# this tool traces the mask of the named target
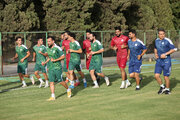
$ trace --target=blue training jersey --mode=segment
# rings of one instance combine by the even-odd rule
[[[129,64],[132,65],[136,64],[136,62],[142,62],[142,57],[139,61],[138,59],[138,55],[141,55],[143,50],[147,49],[145,45],[141,40],[137,39],[135,40],[137,41],[133,41],[130,39],[129,38],[128,45],[130,52],[130,57]]]
[[[177,51],[177,47],[176,49],[175,47],[171,40],[170,39],[165,37],[165,38],[161,40],[158,38],[155,40],[155,47],[157,50],[157,52],[160,59],[161,54],[164,54],[170,50],[173,49],[176,51]],[[170,59],[170,55],[167,55],[167,59]]]

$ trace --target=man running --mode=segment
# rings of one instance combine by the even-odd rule
[[[160,88],[158,92],[158,94],[162,94],[163,93],[168,94],[172,93],[170,91],[170,82],[169,77],[171,73],[171,59],[170,54],[171,54],[176,51],[178,50],[176,49],[174,45],[170,39],[165,37],[165,30],[161,28],[161,29],[158,30],[158,35],[160,37],[155,40],[155,47],[154,52],[156,60],[155,71],[155,77],[157,81],[160,86]],[[160,77],[160,75],[162,72],[163,71],[164,78],[165,82],[166,85],[164,85]]]
[[[18,59],[17,72],[21,81],[22,81],[22,85],[23,83],[22,87],[26,87],[27,85],[24,79],[24,77],[27,77],[31,79],[32,83],[33,84],[34,84],[34,80],[33,76],[28,75],[27,73],[28,61],[27,59],[30,55],[30,53],[28,49],[25,45],[21,44],[23,43],[23,39],[21,37],[17,37],[16,40],[17,45],[16,48],[16,53],[14,57],[12,58],[13,62],[17,57]]]
[[[106,82],[107,87],[108,86],[110,85],[109,78],[102,73],[102,62],[103,64],[102,53],[104,52],[104,48],[103,48],[101,43],[97,40],[96,41],[95,34],[93,33],[91,33],[89,37],[89,38],[91,42],[91,53],[90,51],[89,55],[93,55],[92,56],[89,69],[90,70],[90,74],[92,79],[94,83],[94,84],[93,88],[99,88],[99,86],[97,82],[97,79],[95,75],[95,70],[97,73],[97,75],[104,78]]]
[[[111,45],[111,49],[115,50],[117,54],[117,63],[120,69],[122,78],[122,82],[120,88],[121,89],[126,88],[131,85],[130,84],[130,83],[128,79],[127,80],[127,75],[125,70],[127,59],[127,54],[128,42],[129,38],[126,36],[122,35],[122,32],[120,27],[115,27],[115,32],[116,36],[112,38]]]
[[[48,59],[44,62],[42,62],[42,65],[44,65],[48,63],[48,75],[50,83],[51,97],[47,100],[50,101],[55,100],[55,87],[54,82],[57,80],[61,85],[67,89],[67,94],[70,99],[71,95],[71,89],[69,89],[67,83],[63,81],[62,76],[62,70],[61,59],[62,61],[65,57],[61,48],[55,44],[55,40],[54,37],[49,37],[47,38],[48,46],[47,51],[48,55]]]
[[[48,77],[46,73],[47,72],[46,65],[42,66],[42,65],[41,63],[46,61],[46,58],[48,54],[47,53],[46,47],[43,45],[43,38],[38,38],[37,45],[34,46],[33,49],[34,50],[33,55],[33,60],[31,61],[36,61],[35,68],[34,67],[35,72],[34,73],[36,77],[40,82],[39,88],[41,88],[44,83],[44,82],[39,74],[39,71],[42,71],[43,75],[45,79],[45,88],[49,86],[48,83]]]
[[[140,80],[141,80],[139,76],[139,75],[141,71],[142,60],[142,56],[146,53],[147,49],[143,42],[140,40],[136,38],[136,31],[134,30],[130,30],[129,32],[129,36],[130,40],[128,42],[128,47],[129,47],[128,51],[129,67],[129,73],[131,78],[135,78],[136,80],[136,90],[140,90]]]

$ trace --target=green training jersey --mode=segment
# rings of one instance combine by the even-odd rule
[[[46,57],[38,52],[41,51],[43,53],[47,53],[47,50],[45,46],[43,45],[39,46],[35,45],[33,48],[33,49],[36,54],[36,62],[37,64],[41,64],[41,63],[46,61]]]
[[[60,47],[62,47],[62,44],[63,40],[61,40],[60,43]]]
[[[91,44],[91,51],[94,52],[98,51],[102,49],[103,49],[103,47],[101,43],[97,40],[93,43],[92,41]],[[96,60],[99,61],[97,60],[102,60],[102,53],[98,53],[100,54],[96,54],[92,55],[92,59],[96,61]]]
[[[70,61],[80,61],[80,54],[79,53],[71,52],[70,55]],[[69,46],[70,44],[70,49],[75,50],[79,50],[81,47],[79,43],[80,42],[75,41],[74,42],[70,42]]]
[[[24,45],[20,45],[22,46],[16,46],[16,52],[18,55],[18,64],[21,65],[27,65],[28,64],[28,60],[26,58],[22,64],[20,61],[20,60],[26,56],[28,51],[27,47]]]
[[[51,62],[51,58],[56,59],[62,56],[63,55],[64,55],[63,51],[62,50],[59,46],[56,45],[52,48],[47,48],[47,52],[50,59],[50,60],[47,65],[48,69],[52,69],[50,70],[55,69],[62,69],[61,61],[53,62]]]

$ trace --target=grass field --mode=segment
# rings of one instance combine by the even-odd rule
[[[20,82],[16,82],[17,78],[7,78],[4,80],[0,80],[0,119],[3,120],[69,120],[146,120],[179,120],[180,118],[180,61],[174,61],[173,63],[171,78],[171,95],[158,95],[157,92],[159,89],[159,87],[153,76],[154,66],[154,62],[150,63],[144,61],[144,65],[142,68],[142,72],[143,80],[141,84],[141,91],[135,91],[135,80],[130,79],[132,86],[126,89],[121,90],[119,89],[121,81],[120,73],[118,67],[114,66],[104,68],[103,72],[109,77],[111,82],[111,86],[107,87],[103,79],[101,79],[100,88],[98,89],[92,89],[91,86],[92,82],[89,76],[88,71],[84,70],[85,73],[88,80],[88,87],[84,89],[83,85],[79,86],[73,90],[73,98],[67,98],[66,91],[63,87],[56,83],[56,100],[51,102],[46,101],[50,96],[50,88],[38,88],[38,81],[35,86],[31,86],[30,80],[27,80],[29,86],[25,89],[20,88],[21,84]]]

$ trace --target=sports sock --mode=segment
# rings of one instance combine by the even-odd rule
[[[74,80],[77,82],[75,83],[79,82],[79,79]]]
[[[23,79],[22,84],[25,85],[26,85],[26,83]]]
[[[164,89],[170,91],[170,88],[166,88]]]
[[[39,80],[41,83],[44,82],[41,77],[40,79],[39,77]]]
[[[122,85],[126,84],[125,83],[125,81],[122,81]]]
[[[126,81],[127,84],[129,81],[128,79],[124,81]]]
[[[83,82],[86,83],[86,78],[83,78]]]
[[[51,97],[55,98],[55,94],[53,93],[52,92]]]
[[[48,80],[46,80],[46,85],[48,85]]]
[[[160,87],[165,88],[164,84],[161,84]]]
[[[104,78],[105,80],[109,78],[107,77],[106,75]]]
[[[94,81],[95,86],[98,86],[97,80]]]
[[[140,88],[139,84],[138,86],[137,84],[136,88]]]
[[[70,80],[70,83],[73,87],[74,85],[74,81]]]

